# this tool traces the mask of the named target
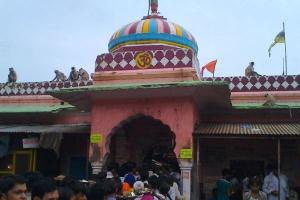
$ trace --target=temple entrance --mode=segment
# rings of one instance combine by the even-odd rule
[[[109,149],[106,161],[106,164],[112,162],[116,162],[121,165],[127,162],[135,162],[138,166],[146,163],[151,164],[158,162],[163,164],[163,167],[170,171],[174,171],[179,172],[179,167],[176,156],[174,152],[175,142],[175,135],[168,126],[164,124],[160,121],[148,116],[142,115],[138,115],[129,118],[121,123],[116,127],[112,131],[108,139],[108,145]]]

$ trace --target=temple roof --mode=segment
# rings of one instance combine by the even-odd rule
[[[155,44],[160,44],[177,47],[191,49],[196,53],[198,52],[198,48],[197,43],[195,39],[190,32],[189,32],[181,26],[175,23],[167,21],[167,19],[159,15],[158,10],[158,0],[150,0],[151,14],[142,18],[141,20],[130,23],[117,30],[112,36],[108,45],[109,51],[113,52],[125,46],[137,45],[142,46],[147,46]]]
[[[126,25],[120,29],[115,32],[112,36],[108,45],[109,51],[112,52],[122,47],[130,45],[141,45],[162,44],[179,47],[191,49],[196,53],[198,52],[198,48],[197,43],[195,39],[190,32],[189,32],[181,26],[175,23],[169,22],[164,18],[151,18],[147,19],[143,19]]]

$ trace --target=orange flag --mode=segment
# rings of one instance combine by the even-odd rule
[[[212,61],[208,63],[202,67],[201,72],[201,73],[203,77],[203,73],[206,68],[207,70],[208,71],[213,74],[214,74],[215,70],[215,65],[216,67],[217,60],[213,60],[215,61]]]

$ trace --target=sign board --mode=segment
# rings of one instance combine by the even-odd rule
[[[26,149],[30,149],[39,148],[39,139],[37,138],[24,138],[23,140],[22,138],[23,148]]]
[[[192,159],[192,149],[181,149],[180,152],[180,158],[185,159]]]
[[[93,144],[97,144],[102,143],[102,138],[103,140],[102,135],[103,134],[94,133],[96,134],[91,134],[90,138],[90,142]]]

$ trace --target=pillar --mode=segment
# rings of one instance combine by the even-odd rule
[[[191,192],[192,182],[191,178],[192,168],[193,165],[191,160],[189,159],[179,159],[179,163],[181,171],[181,177],[182,193],[184,197],[186,200],[190,200],[191,198]]]

